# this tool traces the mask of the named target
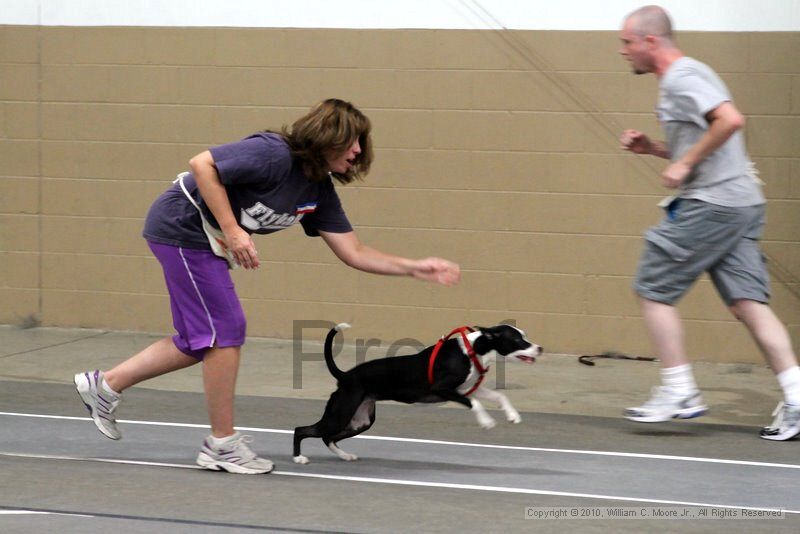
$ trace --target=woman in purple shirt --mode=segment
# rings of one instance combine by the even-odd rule
[[[458,283],[461,274],[457,264],[435,257],[415,260],[384,253],[361,243],[350,225],[331,181],[335,179],[344,185],[367,174],[372,160],[369,119],[350,103],[329,98],[281,132],[261,132],[237,142],[212,148],[190,159],[191,173],[182,173],[174,185],[157,199],[147,215],[143,235],[164,270],[176,335],[158,341],[110,370],[75,374],[75,384],[98,429],[110,439],[121,439],[114,415],[123,390],[147,379],[203,362],[203,376],[212,434],[205,439],[196,462],[207,469],[249,474],[266,473],[273,469],[272,461],[257,457],[234,428],[233,401],[242,344],[245,340],[246,320],[228,270],[232,268],[257,269],[260,264],[252,233],[268,234],[300,223],[308,236],[320,236],[344,264],[369,273],[409,276],[446,285]]]

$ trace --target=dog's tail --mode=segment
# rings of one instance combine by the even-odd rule
[[[337,380],[344,376],[344,372],[339,369],[335,364],[333,357],[332,350],[333,341],[337,333],[351,327],[346,323],[340,323],[329,331],[326,337],[324,347],[324,355],[326,364],[330,372]]]

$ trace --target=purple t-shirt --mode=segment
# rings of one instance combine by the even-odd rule
[[[320,231],[344,234],[352,230],[330,178],[318,183],[311,182],[304,174],[299,163],[293,159],[286,141],[279,134],[260,132],[237,142],[210,148],[221,182],[225,187],[233,212],[237,217],[239,226],[249,233],[266,234],[287,228],[299,222],[308,236],[318,236]],[[200,249],[210,249],[198,212],[186,197],[179,184],[175,184],[154,202],[147,215],[143,235],[146,239],[158,243]],[[202,199],[193,176],[189,174],[184,179],[184,185],[201,208],[206,219],[215,227],[220,227]]]

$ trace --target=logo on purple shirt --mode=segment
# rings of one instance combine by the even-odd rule
[[[295,214],[282,213],[278,213],[273,209],[266,206],[259,201],[251,207],[241,210],[241,220],[240,222],[242,226],[253,231],[262,230],[279,230],[287,228],[300,221],[305,214],[315,212],[317,205],[315,202],[307,203],[296,206]]]

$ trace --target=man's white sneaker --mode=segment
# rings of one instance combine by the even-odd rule
[[[120,403],[122,396],[111,393],[103,387],[104,377],[102,371],[96,370],[95,371],[76,374],[74,380],[77,391],[100,432],[111,439],[117,440],[121,438],[121,433],[117,427],[114,413]]]
[[[197,464],[207,469],[216,471],[223,470],[233,473],[242,474],[259,474],[268,473],[273,470],[274,464],[269,460],[258,457],[247,445],[253,439],[249,436],[244,436],[238,432],[227,438],[220,444],[215,446],[210,435],[205,439],[201,450],[196,460]]]
[[[800,406],[790,405],[780,402],[773,412],[774,420],[770,426],[762,428],[760,435],[761,438],[769,440],[782,441],[788,440],[800,434]]]
[[[695,391],[689,394],[679,394],[664,386],[653,387],[651,398],[642,406],[627,408],[624,413],[625,417],[632,421],[649,423],[669,421],[674,418],[681,419],[687,419],[701,416],[707,412],[707,406],[703,404],[702,398],[699,391]]]

